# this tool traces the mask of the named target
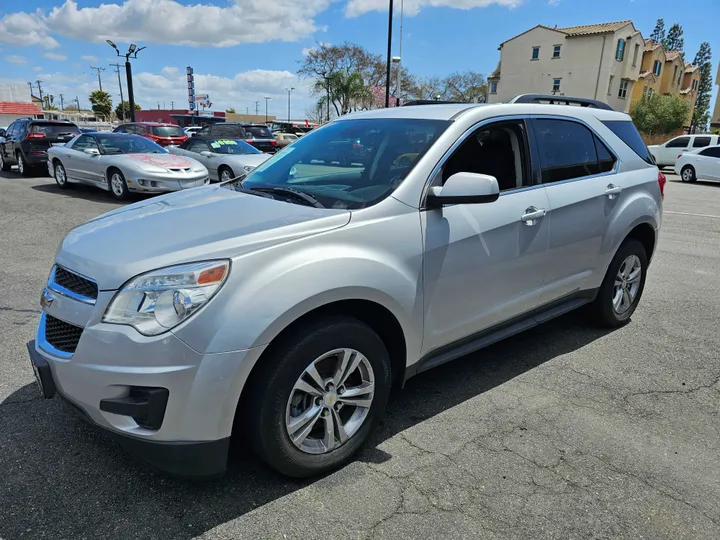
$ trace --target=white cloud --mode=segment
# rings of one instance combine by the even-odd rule
[[[524,0],[404,0],[404,14],[408,16],[416,16],[422,8],[429,7],[446,7],[466,10],[476,8],[482,8],[487,7],[493,4],[513,8],[522,4]],[[347,17],[355,17],[373,11],[387,11],[388,7],[388,0],[349,0],[347,4],[345,13]],[[396,9],[399,10],[399,3],[396,3]]]
[[[38,72],[43,70],[43,68],[39,66],[36,66],[32,69],[34,69],[34,71]]]
[[[559,5],[561,0],[547,0],[547,4],[550,6],[555,6]]]
[[[46,48],[54,48],[60,45],[51,35],[60,35],[84,41],[104,42],[108,38],[119,44],[131,42],[211,47],[229,47],[244,43],[260,43],[274,40],[293,41],[308,37],[318,30],[313,17],[327,9],[334,0],[273,0],[267,3],[256,0],[224,0],[218,5],[208,3],[187,5],[176,0],[117,0],[94,7],[78,7],[77,0],[65,0],[62,4],[49,11],[37,10],[33,13],[21,12],[13,13],[0,18],[0,42],[24,45],[40,44]]]
[[[95,63],[96,63],[100,62],[100,58],[96,56],[89,55],[85,55],[80,58],[88,62]]]
[[[44,57],[49,59],[59,61],[63,61],[67,60],[67,56],[63,54],[49,52],[44,54]]]
[[[167,77],[174,77],[178,75],[180,73],[179,68],[172,66],[166,66],[161,70],[161,74]]]
[[[301,50],[301,52],[302,56],[306,56],[317,49],[317,47],[306,47]],[[319,45],[321,46],[328,47],[332,46],[330,42],[320,42]]]
[[[9,55],[5,57],[6,61],[13,64],[22,64],[26,63],[26,58],[22,56],[13,55]]]

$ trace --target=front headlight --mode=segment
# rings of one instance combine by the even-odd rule
[[[103,316],[103,323],[130,325],[142,334],[152,336],[160,334],[173,328],[197,312],[214,296],[224,283],[229,273],[230,260],[218,260],[174,266],[153,271],[133,278],[116,294]]]

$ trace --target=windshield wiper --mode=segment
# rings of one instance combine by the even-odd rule
[[[304,192],[289,188],[273,186],[258,186],[260,187],[244,188],[250,190],[274,194],[274,193],[288,197],[293,197],[301,200],[316,208],[327,208],[322,204],[316,198]]]

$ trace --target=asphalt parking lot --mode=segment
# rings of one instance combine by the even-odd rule
[[[0,524],[0,539],[24,538],[293,539],[715,539],[720,538],[720,188],[720,183],[683,184],[669,175],[662,235],[640,306],[629,325],[611,332],[597,330],[575,313],[413,379],[393,401],[380,431],[352,465],[315,482],[295,482],[277,476],[240,447],[225,478],[213,483],[194,483],[161,477],[149,471],[76,417],[62,402],[39,398],[24,344],[34,336],[40,294],[61,238],[71,227],[117,206],[106,193],[87,188],[60,191],[51,178],[22,179],[15,173],[0,173]]]

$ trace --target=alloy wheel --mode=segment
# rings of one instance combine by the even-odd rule
[[[113,173],[111,177],[111,188],[114,194],[119,197],[123,196],[124,192],[124,181],[122,177],[119,173]]]
[[[344,444],[357,433],[369,414],[375,391],[375,379],[372,367],[368,359],[361,353],[354,349],[343,348],[330,351],[317,358],[305,369],[294,385],[287,403],[285,416],[287,434],[294,445],[302,451],[311,454],[323,454],[333,451]]]
[[[690,182],[692,180],[693,176],[692,170],[689,168],[685,168],[682,172],[682,180],[686,182]]]
[[[18,170],[20,174],[24,174],[25,172],[25,166],[24,161],[21,154],[18,153],[17,160]]]
[[[229,170],[224,168],[221,172],[221,181],[224,182],[231,180],[233,178]]]
[[[60,186],[64,186],[66,182],[66,174],[63,165],[59,165],[55,167],[55,178],[57,182]]]
[[[622,263],[615,278],[613,290],[613,308],[618,315],[626,313],[632,306],[637,296],[640,286],[642,275],[642,266],[639,258],[635,255],[630,255]]]

